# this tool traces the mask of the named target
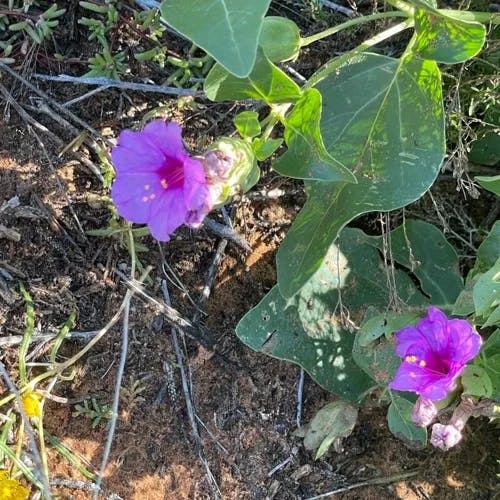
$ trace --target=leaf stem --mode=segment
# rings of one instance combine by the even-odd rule
[[[341,66],[346,61],[355,55],[377,44],[414,25],[414,21],[410,18],[405,21],[393,26],[369,39],[368,39],[353,49],[335,58],[328,62],[314,74],[311,77],[307,83],[303,88],[303,90],[313,87],[337,68]]]
[[[350,27],[385,18],[402,17],[408,17],[407,13],[400,10],[396,11],[377,13],[353,19],[332,27],[325,30],[301,39],[301,48],[312,43],[332,35]]]

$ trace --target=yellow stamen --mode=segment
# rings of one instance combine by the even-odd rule
[[[150,199],[146,196],[143,196],[142,199],[143,202],[146,202]]]
[[[153,193],[149,195],[149,199],[151,200],[155,199],[156,195],[157,194]]]
[[[417,361],[417,357],[413,355],[410,355],[405,357],[405,361],[409,362],[410,363],[415,363]]]
[[[419,366],[424,367],[426,366],[426,364],[425,360],[420,360],[419,365]]]
[[[168,187],[168,183],[166,179],[164,178],[162,179],[161,180],[161,186],[165,189],[169,188]]]

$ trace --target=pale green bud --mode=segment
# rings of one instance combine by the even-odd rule
[[[234,195],[243,193],[247,191],[257,183],[260,173],[254,154],[250,145],[241,139],[224,137],[216,141],[201,159],[203,164],[208,185],[213,205],[216,208],[226,204]]]

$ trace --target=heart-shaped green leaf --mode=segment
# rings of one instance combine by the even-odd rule
[[[231,73],[239,77],[246,77],[251,71],[254,65],[263,20],[271,0],[254,0],[250,2],[243,0],[213,0],[209,2],[201,2],[197,0],[164,0],[160,8],[162,16],[167,23],[180,33],[184,35],[212,56]]]
[[[387,211],[401,207],[419,198],[434,182],[444,156],[444,128],[440,73],[435,62],[409,58],[402,61],[374,54],[359,54],[327,76],[323,71],[323,79],[316,85],[323,97],[323,108],[321,120],[321,131],[326,149],[336,159],[351,170],[358,180],[357,184],[343,183],[309,182],[308,200],[289,231],[277,254],[278,281],[281,293],[286,297],[292,297],[319,268],[330,245],[345,224],[360,214],[376,210]]]

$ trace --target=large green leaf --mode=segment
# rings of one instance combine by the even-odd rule
[[[261,100],[269,104],[276,103],[294,102],[300,98],[301,91],[297,84],[284,73],[270,62],[259,49],[253,70],[246,78],[238,78],[230,74],[220,64],[215,64],[207,76],[204,85],[204,90],[208,98],[214,101],[254,99]]]
[[[246,77],[251,71],[255,62],[258,43],[264,16],[270,4],[270,0],[254,0],[250,3],[246,0],[211,0],[207,1],[193,0],[164,0],[161,5],[161,13],[166,22],[176,30],[187,37],[212,56],[231,73],[239,77]]]
[[[495,176],[476,176],[475,178],[479,183],[482,187],[492,192],[498,196],[500,196],[500,174]]]
[[[285,121],[285,140],[288,148],[285,154],[274,162],[273,167],[280,174],[295,178],[333,181],[356,182],[355,176],[345,167],[331,156],[326,150],[322,140],[320,128],[321,110],[321,95],[317,89],[308,89],[295,105]]]
[[[470,151],[468,157],[471,162],[490,166],[494,166],[500,162],[500,135],[496,132],[488,127],[483,127],[481,131],[488,130],[485,134],[474,141],[470,146]],[[499,122],[496,126],[500,126]]]
[[[440,73],[435,62],[408,58],[403,61],[375,54],[359,54],[327,76],[322,72],[323,78],[317,86],[323,97],[321,131],[326,149],[336,159],[351,170],[358,180],[357,184],[341,183],[310,182],[308,186],[308,200],[289,231],[277,254],[278,281],[281,293],[286,297],[294,295],[319,268],[330,245],[345,224],[360,214],[376,210],[387,211],[401,207],[419,198],[433,183],[438,173],[445,151],[443,110]]]
[[[432,11],[418,9],[415,14],[416,41],[412,51],[424,58],[450,64],[462,62],[476,55],[484,45],[486,34],[485,26],[477,22],[472,22],[454,19],[443,14],[436,10]]]
[[[479,276],[473,290],[473,298],[476,315],[483,318],[485,322],[482,326],[500,325],[500,256],[495,264],[491,269]]]
[[[428,295],[431,303],[442,305],[453,304],[463,289],[463,281],[459,269],[459,260],[456,251],[436,226],[423,221],[410,219],[390,233],[387,243],[393,259],[411,270],[419,280],[423,291]],[[373,238],[380,250],[384,249],[382,237]]]
[[[284,299],[275,286],[260,303],[245,315],[237,326],[236,333],[241,340],[252,348],[277,358],[291,361],[300,365],[324,388],[348,400],[357,400],[372,384],[361,368],[357,366],[352,357],[352,349],[355,336],[350,330],[344,307],[349,309],[349,318],[359,323],[367,307],[372,306],[383,311],[391,297],[386,272],[383,267],[378,250],[371,244],[365,234],[359,229],[346,228],[342,232],[337,246],[331,245],[322,265],[302,289],[292,298]],[[425,304],[425,299],[416,288],[410,277],[397,269],[394,278],[397,293],[405,303],[412,305]]]
[[[500,254],[500,221],[496,221],[489,233],[478,248],[477,256],[477,260],[474,268],[481,272],[493,267]]]

